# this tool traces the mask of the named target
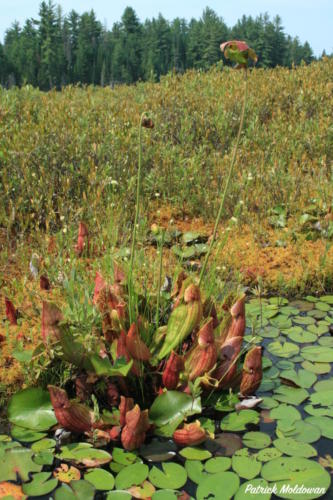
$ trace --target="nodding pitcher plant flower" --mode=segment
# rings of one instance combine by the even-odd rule
[[[231,40],[233,41],[228,41],[221,44],[220,48],[224,55],[227,60],[228,58],[231,62],[235,62],[239,68],[247,68],[249,60],[252,60],[255,64],[257,61],[257,56],[254,50],[249,47],[246,42],[235,40]]]
[[[11,325],[17,325],[17,312],[12,302],[6,297],[5,298],[5,307],[6,317],[10,324]]]
[[[245,358],[243,366],[242,377],[240,388],[240,391],[243,396],[247,396],[253,394],[259,387],[261,383],[262,377],[262,350],[261,346],[255,346],[248,352]]]
[[[89,236],[88,229],[85,223],[84,222],[80,222],[79,224],[79,228],[77,244],[75,246],[75,251],[79,257],[83,255],[83,253],[86,248],[87,253],[89,253]]]

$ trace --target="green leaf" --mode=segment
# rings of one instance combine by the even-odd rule
[[[322,346],[307,346],[301,349],[301,356],[306,360],[314,362],[332,363],[333,361],[333,348],[329,348]]]
[[[117,359],[113,365],[111,363],[109,358],[102,358],[96,354],[93,354],[89,359],[97,375],[102,376],[122,376],[126,377],[130,371],[133,364],[133,360],[126,362],[125,358],[121,358]]]
[[[256,411],[252,410],[242,410],[238,413],[234,412],[229,414],[224,417],[221,422],[221,430],[226,431],[240,431],[245,430],[248,424],[255,424],[259,423],[260,417]]]
[[[288,358],[298,354],[299,352],[299,347],[293,343],[287,342],[274,341],[269,344],[267,348],[268,351],[275,356],[279,357]]]
[[[333,439],[333,419],[326,416],[312,416],[307,418],[306,417],[305,422],[310,424],[319,428],[323,437],[325,437],[329,439]]]
[[[165,489],[163,490],[159,490],[154,493],[152,497],[152,500],[177,500],[177,498],[178,498],[176,494],[173,490],[169,490]]]
[[[291,437],[297,441],[307,443],[312,443],[316,441],[321,438],[321,433],[320,428],[316,426],[309,423],[305,421],[301,420],[302,421],[295,421],[292,427],[294,427],[288,431],[284,431],[281,427],[277,428],[276,433],[278,437]],[[280,423],[283,421],[279,421],[279,425]]]
[[[228,457],[214,457],[216,458],[212,458],[205,462],[204,467],[205,471],[209,473],[214,473],[223,472],[231,468],[231,459]]]
[[[58,479],[54,478],[49,479],[52,473],[48,472],[41,472],[39,473],[33,474],[31,482],[22,485],[22,489],[25,494],[29,496],[40,496],[47,495],[53,491],[56,487],[58,483]]]
[[[303,369],[299,369],[297,373],[295,370],[285,370],[280,373],[280,378],[290,381],[299,387],[307,389],[311,387],[315,383],[317,379],[316,375]]]
[[[45,391],[39,388],[28,388],[13,395],[8,406],[8,415],[9,421],[13,424],[33,430],[38,431],[45,431],[49,429],[57,423],[48,391]]]
[[[222,472],[210,475],[203,479],[198,486],[196,496],[197,500],[203,500],[207,499],[216,500],[227,500],[231,499],[238,489],[240,484],[239,477],[235,473],[226,471],[228,472]]]
[[[188,475],[188,478],[195,483],[198,484],[205,478],[207,477],[208,473],[204,470],[204,466],[202,462],[195,460],[186,460],[185,463],[185,469]],[[231,460],[229,458],[230,462],[231,464]]]
[[[85,500],[94,500],[95,490],[92,484],[84,480],[78,480],[76,481],[71,481],[70,484],[63,484],[58,488],[56,490],[54,496],[54,500],[76,500],[74,499],[80,500],[84,499]]]
[[[298,457],[310,458],[316,456],[317,456],[317,451],[310,444],[297,441],[292,438],[277,438],[273,443],[275,447],[283,453],[287,455]]]
[[[234,500],[249,500],[253,495],[253,498],[258,498],[258,500],[270,500],[272,494],[268,493],[256,493],[256,491],[263,491],[268,489],[269,485],[264,479],[260,478],[256,478],[248,482],[243,483],[235,495]],[[258,490],[255,489],[258,488]]]
[[[270,418],[279,420],[280,419],[286,420],[290,422],[294,422],[297,420],[301,420],[301,415],[299,411],[295,408],[292,406],[285,404],[281,404],[277,407],[272,409],[270,413]]]
[[[269,435],[262,432],[248,432],[244,434],[243,439],[243,445],[249,448],[260,449],[268,447],[271,443],[271,439]]]
[[[278,401],[297,406],[301,404],[304,400],[308,398],[308,392],[304,389],[300,388],[296,388],[284,386],[279,386],[275,391],[273,395],[274,399],[278,400]]]
[[[136,452],[130,452],[125,450],[121,448],[115,447],[114,449],[113,447],[112,455],[113,461],[123,465],[130,465],[136,462],[138,459]]]
[[[245,447],[237,452],[236,452],[232,458],[232,467],[235,472],[241,477],[248,480],[254,478],[259,475],[262,466],[261,462],[257,460],[255,455],[250,455]]]
[[[29,481],[29,473],[34,472],[40,472],[43,467],[37,464],[32,460],[33,452],[29,449],[20,446],[10,449],[6,450],[4,454],[0,458],[0,481],[17,481],[17,473],[22,480],[23,481]]]
[[[149,415],[150,420],[152,420],[156,427],[162,430],[163,435],[170,437],[177,428],[184,420],[187,417],[201,412],[201,403],[200,398],[193,399],[190,395],[176,391],[167,391],[157,397],[150,408]]]
[[[134,485],[136,486],[141,484],[148,477],[149,469],[147,465],[142,463],[134,463],[134,464],[127,466],[120,471],[116,477],[115,484],[117,489],[121,489],[120,490],[129,488]]]
[[[268,481],[276,483],[277,489],[277,497],[295,500],[296,495],[292,490],[293,487],[302,486],[306,488],[323,488],[325,492],[329,486],[331,481],[329,473],[318,463],[307,458],[289,457],[280,457],[264,464],[261,473],[263,478]],[[323,495],[318,493],[298,494],[297,497],[301,500],[306,499],[308,500],[317,498]],[[284,492],[283,488],[286,484],[291,488],[290,492]]]
[[[190,460],[197,460],[202,461],[211,458],[212,454],[207,450],[203,449],[199,447],[191,446],[193,447],[186,447],[179,451],[179,454],[183,457]]]
[[[162,463],[162,470],[154,466],[152,468],[149,473],[149,481],[155,486],[162,489],[169,489],[167,488],[177,489],[182,488],[185,484],[187,480],[187,473],[185,469],[181,465],[174,463]]]
[[[115,482],[114,476],[109,472],[100,468],[98,469],[91,470],[85,473],[84,478],[87,481],[92,484],[96,490],[104,491],[102,490],[111,490],[114,488]]]
[[[54,450],[44,450],[36,453],[33,459],[35,463],[39,464],[40,465],[52,465],[55,457],[54,454]]]
[[[262,462],[266,462],[279,457],[282,455],[282,451],[281,453],[277,448],[266,448],[261,450],[256,454],[257,460],[258,460]]]
[[[47,436],[47,434],[46,433],[38,432],[18,426],[17,427],[16,425],[11,427],[11,434],[13,438],[18,440],[19,441],[28,443],[29,442],[39,441],[41,439]]]
[[[316,374],[322,374],[329,373],[331,370],[331,365],[328,363],[319,363],[315,362],[313,363],[309,361],[304,361],[301,366],[305,369]]]
[[[74,443],[71,445],[63,446],[57,456],[59,458],[70,462],[76,465],[83,465],[87,467],[97,467],[104,464],[110,462],[112,458],[110,454],[106,451],[101,449],[97,449],[90,446],[82,446],[90,443]]]
[[[301,328],[302,327],[295,326],[291,328],[286,330],[283,330],[283,334],[287,335],[289,339],[295,342],[300,343],[306,343],[315,342],[317,339],[317,335]]]
[[[331,305],[333,305],[333,295],[325,295],[320,298],[321,301]]]
[[[32,444],[31,448],[34,452],[38,452],[46,450],[49,450],[56,447],[56,441],[53,439],[49,438],[45,438]]]
[[[309,316],[295,316],[294,315],[293,320],[296,324],[304,325],[308,325],[315,324],[315,320],[313,317]]]

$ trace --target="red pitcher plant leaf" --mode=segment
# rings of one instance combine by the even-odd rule
[[[135,449],[140,447],[144,442],[146,437],[146,433],[150,426],[148,414],[148,410],[141,411],[139,405],[136,404],[133,409],[126,413],[126,424],[123,429],[121,435],[121,442],[124,448],[125,449],[131,451]]]
[[[246,325],[245,310],[245,294],[243,294],[231,307],[230,311],[232,318],[231,324],[228,331],[227,335],[226,340],[229,340],[234,337],[243,337],[245,332]]]
[[[180,374],[184,369],[184,361],[182,357],[173,351],[172,351],[170,356],[165,366],[162,376],[162,381],[165,388],[169,390],[173,390],[177,388],[178,383]]]
[[[199,420],[189,424],[184,424],[183,429],[177,429],[173,434],[173,439],[176,444],[180,446],[193,446],[198,445],[202,443],[206,440],[207,436],[205,429],[202,428]]]
[[[90,431],[92,429],[94,422],[94,416],[92,411],[85,405],[69,400],[66,391],[55,386],[49,385],[48,388],[50,395],[52,405],[54,409],[56,418],[59,424],[65,429],[75,433],[82,433]]]
[[[126,346],[129,353],[133,359],[140,361],[147,361],[151,358],[151,353],[146,345],[140,337],[137,326],[134,322],[130,328],[127,335],[126,340]]]
[[[244,361],[242,374],[242,378],[240,387],[240,391],[243,396],[248,396],[253,394],[259,387],[261,383],[262,379],[262,348],[259,346],[254,346],[247,354]]]
[[[88,381],[88,377],[86,374],[82,373],[76,377],[75,382],[76,397],[82,402],[86,401],[90,396],[92,394],[93,388],[93,384],[89,382]]]
[[[6,317],[10,324],[11,325],[17,325],[17,312],[12,302],[6,297],[5,298],[5,307]]]
[[[98,300],[100,292],[103,288],[107,285],[104,279],[101,274],[97,271],[95,277],[95,286],[94,290],[93,303],[96,304],[98,303]]]
[[[59,323],[63,320],[63,316],[61,310],[54,304],[43,300],[42,307],[42,316],[41,320],[42,326],[42,336],[44,344],[46,347],[50,341],[52,342],[60,339],[60,332]]]
[[[41,275],[40,278],[40,289],[42,290],[46,290],[46,291],[50,290],[51,287],[50,282],[47,276],[45,275]]]
[[[89,236],[88,229],[85,223],[80,221],[79,225],[79,229],[77,243],[75,246],[75,250],[78,256],[82,256],[84,250],[87,249],[87,252],[89,252]]]
[[[213,376],[219,383],[218,385],[219,389],[226,389],[232,386],[237,373],[237,359],[240,353],[241,348],[243,340],[244,339],[240,336],[236,337],[233,337],[225,342],[222,346],[218,357],[219,357],[216,370],[213,372]]]
[[[217,362],[217,352],[213,330],[213,325],[214,321],[212,317],[199,331],[197,342],[185,356],[185,371],[188,375],[188,379],[191,381],[203,375],[211,370]]]
[[[125,425],[126,421],[126,415],[128,411],[132,410],[134,406],[134,402],[133,398],[121,396],[120,399],[119,411],[120,413],[119,419],[120,425],[121,427]]]

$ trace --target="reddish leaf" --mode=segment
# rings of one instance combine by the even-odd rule
[[[96,304],[97,304],[99,295],[101,290],[105,287],[106,287],[106,283],[102,276],[99,272],[96,272],[95,281],[95,286],[94,290],[93,303]]]
[[[243,337],[232,337],[223,344],[219,354],[219,359],[216,370],[214,371],[213,376],[215,379],[219,381],[219,388],[221,389],[230,388],[235,378],[237,370],[237,359],[239,355],[243,340]]]
[[[78,256],[82,255],[84,250],[87,249],[87,252],[89,252],[89,238],[88,229],[85,223],[84,222],[80,222],[79,224],[79,228],[77,244],[75,246],[75,250]]]
[[[151,358],[151,353],[146,345],[140,337],[137,326],[134,322],[130,328],[127,335],[126,340],[126,347],[128,351],[132,358],[141,361],[147,361]]]
[[[144,442],[146,437],[146,433],[150,426],[148,414],[148,410],[141,411],[139,405],[135,405],[134,408],[126,413],[126,424],[122,431],[121,436],[121,440],[123,447],[127,450],[131,451],[135,449],[140,447]]]
[[[243,367],[241,384],[240,387],[240,391],[242,395],[247,396],[252,395],[259,387],[261,383],[262,377],[262,348],[259,346],[255,346],[248,352],[245,358]]]
[[[63,316],[61,310],[54,304],[43,300],[42,309],[42,316],[41,320],[42,324],[42,339],[46,347],[50,341],[59,340],[60,338],[60,332],[59,323],[63,320]]]
[[[42,275],[41,277],[40,275],[40,289],[43,290],[50,290],[51,286],[48,277],[46,275]]]
[[[202,428],[199,421],[194,422],[189,424],[184,424],[183,429],[178,429],[173,433],[173,438],[176,444],[180,446],[192,446],[200,444],[206,440],[207,436],[205,429]]]
[[[245,332],[246,325],[245,310],[245,293],[231,306],[230,311],[232,318],[231,324],[228,331],[227,335],[226,340],[227,341],[234,337],[243,337]]]
[[[94,422],[93,413],[88,407],[80,403],[77,403],[69,400],[66,391],[55,386],[49,385],[48,388],[50,395],[52,406],[53,406],[58,423],[67,430],[77,433],[83,433],[91,430]]]
[[[184,362],[183,358],[173,351],[172,351],[164,369],[162,377],[162,381],[164,385],[168,390],[172,390],[176,389],[179,381],[179,377],[180,373],[184,370]]]
[[[17,325],[17,312],[12,302],[6,297],[5,298],[5,305],[6,317],[7,319],[11,325]]]

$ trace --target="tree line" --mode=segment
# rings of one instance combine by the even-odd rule
[[[229,39],[244,39],[258,54],[260,67],[291,66],[302,62],[309,63],[314,59],[313,52],[308,42],[302,44],[298,38],[286,34],[279,16],[271,20],[267,13],[257,17],[243,16],[231,29],[211,8],[206,8],[199,20],[191,19],[188,23],[185,19],[177,18],[170,22],[162,16],[140,22],[134,10],[130,6],[125,9],[120,22],[115,23],[110,31],[98,20],[93,10],[79,14],[74,10],[64,15],[61,8],[50,1],[40,3],[38,19],[28,18],[22,28],[17,21],[6,31],[3,44],[0,43],[0,84],[6,86],[30,84],[44,90],[69,84],[95,84],[104,86],[119,83],[131,83],[141,80],[149,80],[158,81],[159,77],[171,71],[182,72],[189,68],[206,69],[219,61],[222,57],[219,47],[220,43]]]

